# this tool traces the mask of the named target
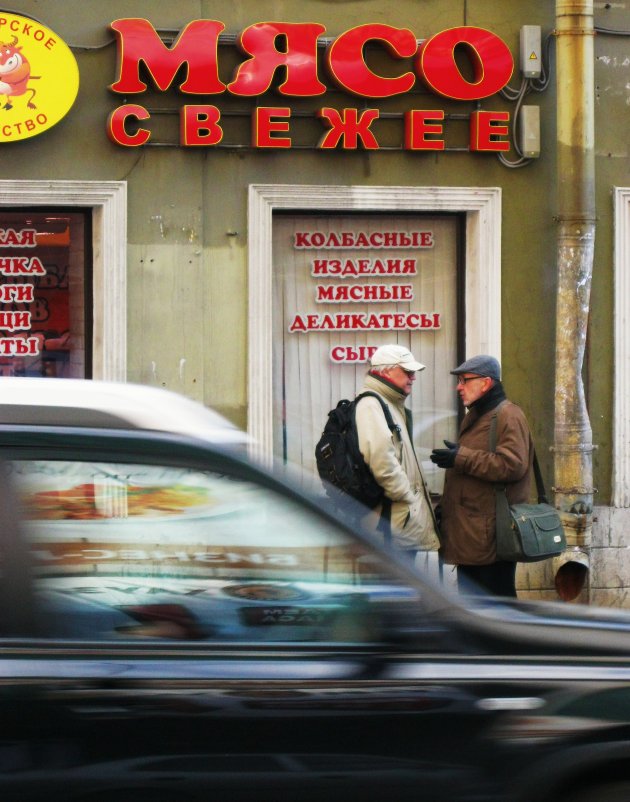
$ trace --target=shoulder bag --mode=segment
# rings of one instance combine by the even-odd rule
[[[507,498],[505,484],[495,483],[496,503],[496,548],[498,561],[525,562],[537,562],[560,554],[566,549],[566,539],[561,521],[557,510],[547,502],[544,485],[535,450],[533,464],[537,490],[538,504],[523,503],[510,505]],[[490,451],[496,452],[497,410],[492,418],[490,432]]]

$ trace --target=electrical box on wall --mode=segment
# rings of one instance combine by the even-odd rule
[[[518,141],[519,149],[523,157],[530,158],[536,158],[540,156],[540,107],[536,105],[523,105],[520,110],[518,134]]]
[[[540,77],[542,69],[541,27],[534,25],[526,25],[521,27],[520,32],[520,68],[523,76],[527,78],[536,78]]]

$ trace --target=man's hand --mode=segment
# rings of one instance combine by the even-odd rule
[[[453,467],[459,447],[459,445],[444,439],[443,443],[448,447],[445,449],[433,449],[429,459],[440,468],[449,468]]]

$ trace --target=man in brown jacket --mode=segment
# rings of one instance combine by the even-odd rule
[[[371,367],[361,392],[369,391],[377,394],[389,407],[394,423],[398,425],[398,434],[390,431],[378,398],[367,396],[359,401],[356,408],[356,420],[359,448],[374,477],[391,503],[390,521],[393,545],[413,560],[419,550],[437,550],[439,546],[436,525],[429,495],[413,445],[411,412],[404,404],[410,394],[418,371],[424,370],[425,366],[416,361],[409,349],[401,345],[393,344],[379,347],[371,357]],[[368,517],[366,524],[374,530],[379,526],[382,509],[380,505]]]
[[[461,425],[458,444],[444,441],[446,448],[432,450],[431,461],[446,470],[444,489],[440,504],[442,551],[444,563],[458,565],[458,583],[463,591],[467,576],[487,591],[496,595],[516,597],[515,582],[516,563],[496,560],[495,483],[504,483],[510,504],[529,501],[534,449],[527,421],[521,409],[506,398],[500,379],[500,364],[493,356],[479,355],[467,360],[451,372],[458,378],[457,390],[462,402],[468,411]],[[491,423],[496,416],[496,448],[492,452],[490,441]]]

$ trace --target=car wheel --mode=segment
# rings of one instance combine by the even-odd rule
[[[570,797],[571,802],[628,802],[630,799],[630,781],[623,781],[621,782],[613,782],[604,784],[600,784],[586,788],[581,791],[575,791],[571,793]]]

